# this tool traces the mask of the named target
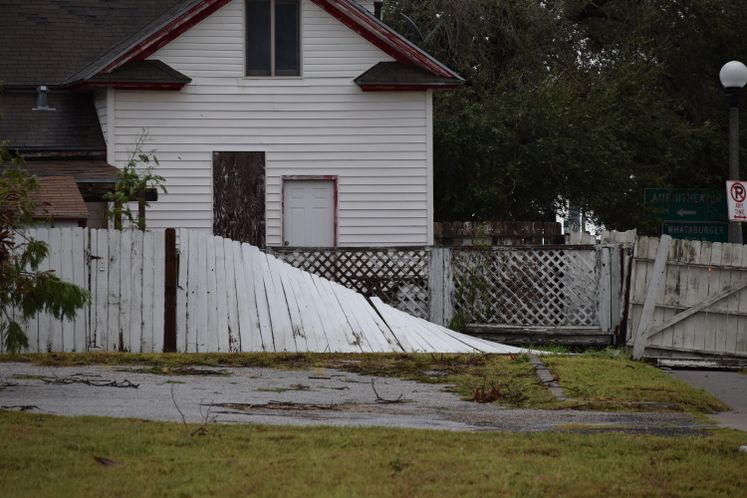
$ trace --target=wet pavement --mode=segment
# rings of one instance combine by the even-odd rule
[[[462,400],[442,384],[427,384],[386,377],[363,376],[331,369],[318,369],[293,371],[258,368],[199,369],[199,375],[161,375],[139,372],[139,367],[86,366],[80,367],[45,367],[22,363],[0,363],[0,409],[73,416],[88,415],[171,421],[181,421],[183,415],[187,422],[249,423],[306,426],[318,425],[359,427],[374,426],[469,431],[489,431],[534,432],[566,428],[570,425],[585,431],[621,430],[625,432],[682,435],[701,433],[708,426],[687,414],[647,412],[607,412],[564,410],[538,410],[506,408],[492,403],[481,404]]]
[[[676,378],[686,382],[691,385],[705,390],[725,403],[732,410],[708,416],[723,426],[738,429],[747,432],[747,375],[738,372],[730,371],[702,370],[671,370],[670,374]]]

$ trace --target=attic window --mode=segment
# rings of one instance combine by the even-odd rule
[[[246,0],[246,76],[300,76],[300,0]]]

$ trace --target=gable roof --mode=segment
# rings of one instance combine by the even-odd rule
[[[97,86],[118,83],[112,74],[127,68],[131,72],[133,62],[143,60],[230,1],[226,0],[129,0],[125,3],[108,0],[0,0],[0,8],[6,20],[0,33],[0,79],[8,88],[20,86],[31,87],[42,84],[50,86],[73,86],[95,81]],[[449,80],[452,87],[465,83],[459,75],[397,33],[354,0],[310,0],[318,6],[402,64],[417,67],[439,78]],[[158,80],[155,84],[166,83],[162,88],[177,88],[189,81],[187,76],[170,74],[165,82]],[[162,76],[169,70],[177,72],[167,66],[160,71]],[[19,43],[23,43],[24,50],[18,51]],[[151,69],[148,79],[157,74]]]
[[[413,65],[440,77],[454,80],[454,84],[459,85],[464,83],[463,78],[391,28],[354,0],[310,0],[315,4],[332,15],[344,24],[401,63]]]

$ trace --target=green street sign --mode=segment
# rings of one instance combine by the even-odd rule
[[[662,234],[669,235],[676,239],[698,240],[702,241],[721,242],[728,242],[728,223],[710,222],[667,222],[662,225]]]
[[[727,221],[727,209],[725,192],[721,189],[680,189],[650,188],[644,190],[644,197],[646,212],[652,217],[666,222],[708,221],[712,222]]]

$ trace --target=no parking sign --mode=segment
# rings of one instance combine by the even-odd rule
[[[744,203],[747,201],[747,182],[737,181],[726,181],[728,211],[729,221],[747,221],[747,210]]]

